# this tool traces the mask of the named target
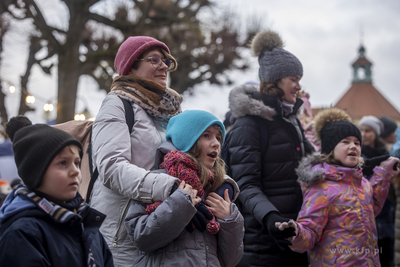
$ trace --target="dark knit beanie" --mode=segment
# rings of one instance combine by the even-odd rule
[[[384,116],[383,116],[378,119],[384,124],[384,129],[381,134],[380,136],[381,138],[385,138],[396,131],[397,126],[396,122],[388,117]]]
[[[314,133],[316,137],[321,143],[321,153],[326,155],[330,153],[341,140],[347,137],[352,136],[356,137],[360,141],[360,145],[362,141],[361,133],[357,126],[351,122],[350,116],[344,111],[337,108],[331,108],[320,111],[317,115],[314,120]]]
[[[45,124],[38,124],[32,125],[32,122],[26,116],[18,116],[10,119],[6,126],[6,132],[13,144],[14,156],[19,175],[29,190],[37,189],[41,184],[42,179],[48,167],[54,158],[68,145],[76,145],[80,150],[80,155],[82,158],[82,148],[81,143],[68,133]]]
[[[265,31],[257,34],[252,41],[251,46],[254,55],[258,57],[260,67],[259,70],[259,75],[260,81],[269,83],[290,76],[294,76],[298,75],[303,76],[303,68],[301,63],[298,58],[291,53],[283,49],[283,43],[280,37],[276,32],[270,31]]]

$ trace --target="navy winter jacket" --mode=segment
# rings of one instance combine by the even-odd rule
[[[55,266],[59,267],[84,266],[114,266],[111,252],[98,229],[106,216],[91,208],[86,204],[82,204],[75,213],[37,196],[21,185],[14,189],[8,196],[0,210],[0,266]],[[76,199],[81,198],[78,193]]]

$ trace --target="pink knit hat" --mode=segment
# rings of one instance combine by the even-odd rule
[[[130,37],[121,44],[115,57],[114,66],[119,75],[128,75],[131,68],[133,64],[144,52],[150,48],[155,47],[159,47],[163,49],[170,54],[170,50],[164,43],[157,40],[151,37],[145,36],[133,36],[135,37]]]

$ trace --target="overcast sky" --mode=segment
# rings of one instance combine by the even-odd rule
[[[252,14],[263,17],[264,27],[279,32],[285,44],[285,49],[296,55],[303,64],[304,74],[301,83],[303,89],[309,93],[312,107],[317,107],[334,105],[350,87],[353,74],[351,64],[358,58],[358,51],[361,39],[366,49],[366,57],[373,63],[372,70],[373,85],[392,103],[394,107],[400,110],[400,92],[398,78],[400,74],[400,0],[334,0],[330,1],[312,0],[293,1],[285,0],[218,0],[217,3],[224,8],[228,8],[241,14],[237,18],[245,27],[247,18]],[[228,108],[228,94],[232,86],[224,88],[203,84],[196,87],[192,95],[184,94],[183,109],[201,109],[210,111],[216,115],[222,120]],[[7,36],[1,69],[1,75],[13,83],[19,84],[19,76],[25,72],[26,50],[24,39],[27,29],[20,29],[14,33]],[[95,85],[87,78],[81,78],[78,94],[84,96],[85,100],[77,100],[78,109],[82,109],[85,101],[89,103],[89,109],[95,116],[106,93],[98,91]],[[35,70],[29,84],[31,92],[47,99],[56,95],[56,83],[54,78],[43,77],[39,70]],[[231,74],[239,85],[248,81],[258,81],[258,61],[252,57],[253,67],[246,73],[232,71]],[[27,115],[36,122],[43,122],[42,111],[43,102],[37,101],[37,112]],[[6,102],[12,116],[16,114],[15,96],[10,96]],[[42,0],[50,4],[53,0]],[[10,53],[16,56],[9,57]]]

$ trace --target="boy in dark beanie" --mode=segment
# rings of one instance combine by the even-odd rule
[[[0,261],[3,266],[113,266],[112,255],[99,230],[105,216],[88,206],[78,192],[78,188],[81,182],[81,175],[79,166],[82,155],[82,147],[79,141],[64,131],[42,124],[33,125],[29,119],[23,116],[18,116],[10,119],[6,126],[6,131],[13,144],[14,155],[19,175],[25,184],[17,186],[8,196],[0,210]]]

